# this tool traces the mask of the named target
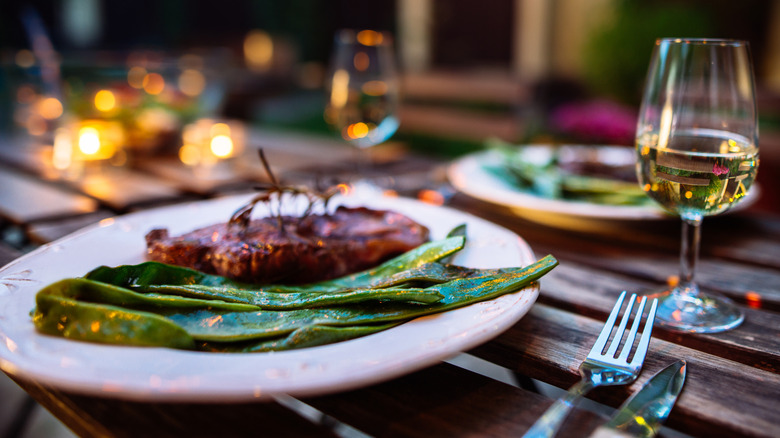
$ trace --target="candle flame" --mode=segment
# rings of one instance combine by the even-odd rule
[[[232,155],[233,151],[233,141],[229,136],[225,135],[218,135],[213,137],[211,141],[210,148],[211,152],[216,156],[220,158],[226,158]]]
[[[119,122],[113,122],[98,120],[88,120],[77,123],[73,128],[71,132],[76,134],[73,140],[76,145],[76,152],[85,160],[93,160],[122,159],[121,153],[121,148],[125,140],[124,132]],[[114,162],[115,165],[121,165],[121,162]]]
[[[100,142],[98,130],[92,127],[84,127],[80,129],[78,142],[79,150],[86,155],[95,155],[100,149]]]

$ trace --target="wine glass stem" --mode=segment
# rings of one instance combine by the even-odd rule
[[[682,225],[682,235],[680,259],[681,267],[679,288],[684,289],[695,290],[694,275],[699,256],[700,241],[701,235],[701,226],[702,218],[689,219],[683,218]]]

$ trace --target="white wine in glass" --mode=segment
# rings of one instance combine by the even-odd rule
[[[325,110],[325,119],[329,124],[340,132],[342,137],[358,149],[358,171],[364,171],[367,158],[365,149],[380,144],[393,136],[399,126],[398,115],[400,81],[395,61],[392,37],[389,33],[370,30],[340,30],[335,36],[331,65],[331,71],[327,86],[328,100]]]
[[[650,65],[638,122],[636,139],[637,171],[640,185],[648,195],[666,209],[682,218],[681,270],[678,285],[654,294],[660,300],[655,323],[672,330],[699,333],[719,332],[736,327],[745,319],[741,310],[728,299],[702,291],[693,279],[699,251],[701,223],[704,217],[724,212],[741,201],[746,195],[756,177],[758,166],[758,130],[754,80],[751,56],[747,42],[738,40],[665,38],[656,41]]]

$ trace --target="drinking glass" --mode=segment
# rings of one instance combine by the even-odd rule
[[[369,159],[366,149],[386,141],[395,133],[399,125],[397,113],[399,104],[399,79],[394,56],[392,36],[388,33],[371,30],[340,30],[335,36],[330,75],[328,82],[328,100],[325,111],[325,119],[329,124],[340,132],[342,137],[358,149],[357,161],[358,173],[365,172]]]
[[[706,333],[728,330],[740,324],[744,318],[742,312],[728,299],[702,291],[694,280],[695,267],[698,259],[702,220],[706,216],[722,213],[740,202],[747,193],[756,177],[758,164],[758,142],[757,115],[751,55],[747,41],[719,39],[680,39],[664,38],[656,41],[649,68],[638,121],[636,138],[637,172],[640,185],[649,196],[665,208],[682,217],[681,268],[679,281],[676,286],[652,295],[660,298],[656,322],[662,326],[676,331]]]

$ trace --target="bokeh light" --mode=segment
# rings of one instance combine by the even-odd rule
[[[146,69],[140,66],[136,66],[129,69],[127,77],[128,83],[130,86],[136,89],[144,89],[144,81],[148,73]]]
[[[187,69],[180,74],[178,80],[178,86],[182,93],[191,97],[195,97],[201,94],[205,88],[206,84],[205,76],[199,71],[194,69]]]
[[[48,120],[53,120],[59,118],[63,113],[63,107],[60,101],[53,97],[48,97],[40,100],[37,104],[37,110],[41,117]]]
[[[116,106],[116,98],[113,92],[109,90],[101,90],[96,93],[94,100],[95,107],[100,111],[106,112],[113,110]]]
[[[363,30],[357,33],[357,38],[358,42],[366,46],[375,46],[383,43],[384,37],[382,33],[376,31],[370,30]]]
[[[259,30],[253,30],[248,33],[245,38],[243,47],[244,51],[245,61],[250,70],[257,71],[266,71],[270,69],[272,63],[274,51],[273,42],[272,38],[266,32]]]
[[[86,155],[95,155],[100,149],[100,144],[99,133],[97,129],[93,127],[82,127],[79,131],[78,144],[79,150]]]
[[[217,135],[212,138],[210,145],[210,149],[213,154],[217,157],[222,158],[226,158],[231,156],[233,152],[233,141],[229,136],[225,135]]]
[[[27,68],[31,67],[35,65],[36,61],[34,54],[30,50],[24,49],[18,51],[15,56],[15,62],[19,67],[23,68]]]
[[[165,81],[163,77],[158,73],[148,73],[143,80],[143,89],[148,93],[152,95],[158,95],[164,91],[165,87]]]
[[[353,62],[354,68],[358,71],[365,71],[369,68],[370,64],[370,59],[367,53],[361,51],[355,54],[353,58]]]

